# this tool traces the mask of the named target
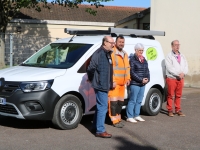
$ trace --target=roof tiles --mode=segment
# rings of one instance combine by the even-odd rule
[[[56,5],[51,5],[51,9],[47,9],[43,8],[41,12],[38,12],[32,8],[33,9],[23,8],[19,11],[22,12],[16,17],[15,18],[25,19],[29,19],[48,20],[53,20],[72,21],[79,21],[98,22],[116,22],[129,16],[141,11],[145,10],[147,8],[129,7],[107,6],[96,8],[95,6],[85,5],[79,5],[79,8],[72,8],[60,6],[55,4]],[[92,8],[93,10],[97,10],[97,12],[96,16],[94,16],[86,12],[86,8]]]

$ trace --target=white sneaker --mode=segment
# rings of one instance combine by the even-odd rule
[[[140,122],[146,121],[144,119],[139,116],[134,118],[134,119],[138,121],[142,121]]]
[[[125,121],[133,123],[137,123],[137,121],[133,118],[127,118],[127,120]]]

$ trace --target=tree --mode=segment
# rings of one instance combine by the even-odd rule
[[[97,8],[104,5],[101,5],[101,2],[113,1],[111,0],[48,0],[50,1],[46,0],[0,0],[0,33],[5,33],[8,23],[15,17],[17,13],[19,13],[21,8],[33,8],[37,11],[39,12],[42,11],[42,8],[50,9],[50,6],[56,4],[66,7],[74,8],[74,7],[78,8],[78,5],[83,3],[86,2],[97,7]],[[0,67],[4,66],[5,65],[4,60],[4,52],[1,52],[0,61]],[[94,15],[97,13],[96,11],[91,9],[92,8],[87,8],[86,11],[87,12],[93,15]],[[0,37],[0,40],[5,39]]]

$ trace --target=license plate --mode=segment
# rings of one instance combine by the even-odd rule
[[[5,98],[1,98],[0,96],[0,104],[2,105],[6,105],[6,99]]]

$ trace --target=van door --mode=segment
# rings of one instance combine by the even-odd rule
[[[97,49],[101,46],[100,45],[96,45],[89,53],[90,54],[87,54],[85,58],[86,58],[84,63],[78,71],[78,73],[84,73],[82,79],[81,84],[79,88],[79,91],[84,98],[85,104],[85,115],[89,114],[93,114],[96,108],[96,97],[93,87],[92,87],[90,82],[88,82],[87,69],[87,68],[89,65],[92,55],[95,51]]]

